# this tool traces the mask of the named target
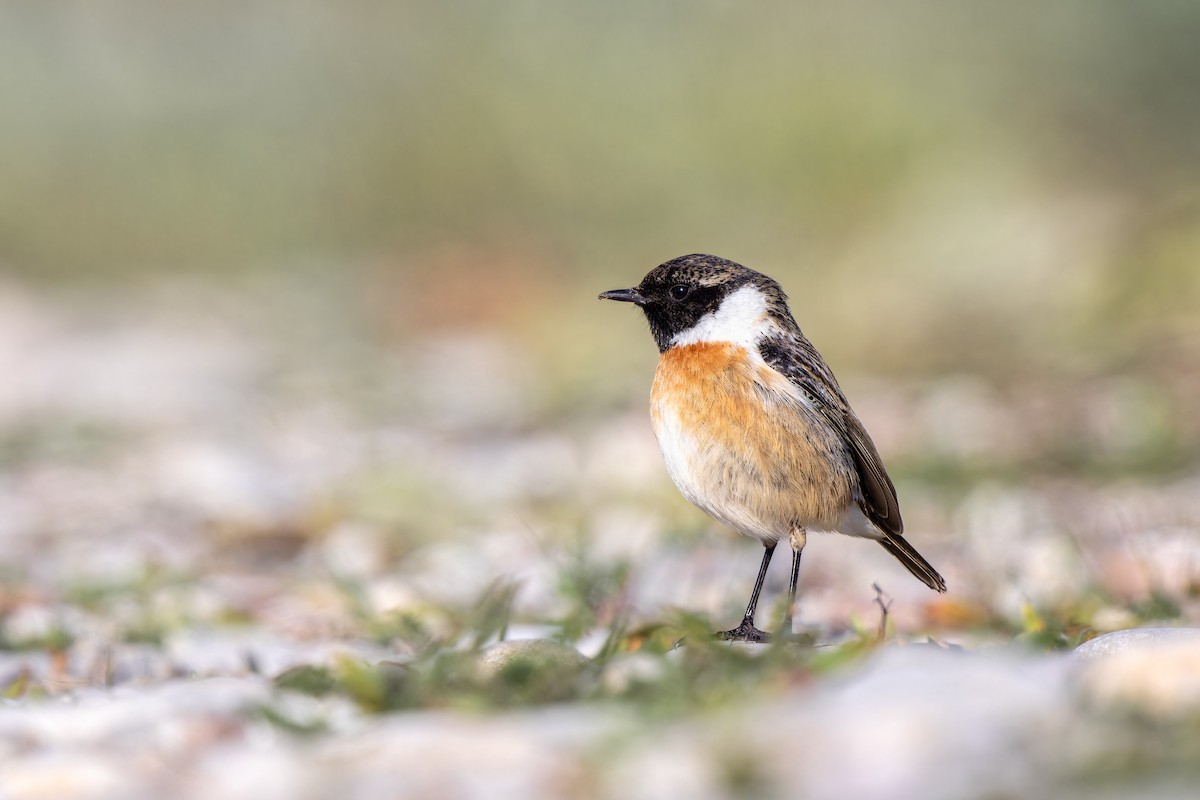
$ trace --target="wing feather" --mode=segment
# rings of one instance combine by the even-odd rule
[[[847,405],[845,416],[849,442],[857,466],[864,497],[865,510],[869,518],[884,531],[893,534],[902,534],[903,526],[895,488],[876,448],[859,419]]]
[[[759,343],[759,352],[768,365],[784,376],[811,401],[814,407],[843,438],[854,460],[863,494],[863,509],[870,520],[886,533],[898,535],[904,531],[895,488],[887,473],[877,449],[861,422],[851,408],[830,369],[810,342],[801,335],[768,338]]]

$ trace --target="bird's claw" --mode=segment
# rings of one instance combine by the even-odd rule
[[[769,643],[772,638],[770,634],[759,629],[749,620],[744,620],[739,626],[731,630],[714,633],[715,638],[728,641],[738,641],[756,643]]]

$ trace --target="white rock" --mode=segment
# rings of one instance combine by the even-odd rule
[[[486,648],[481,655],[479,663],[480,668],[485,675],[494,675],[511,663],[517,660],[525,660],[544,665],[572,669],[581,668],[588,660],[574,648],[554,641],[541,639],[539,640],[523,640],[499,642]]]
[[[312,757],[325,781],[311,796],[419,798],[496,798],[500,800],[536,800],[563,797],[565,787],[578,786],[586,776],[579,754],[582,742],[596,735],[596,715],[575,710],[563,716],[552,711],[485,718],[435,712],[388,716],[361,735],[349,736],[320,746]]]
[[[102,755],[54,752],[38,754],[33,757],[9,761],[0,773],[0,796],[9,800],[62,800],[66,798],[80,798],[141,797],[136,778],[120,764]]]
[[[625,761],[646,769],[642,752],[667,753],[680,764],[704,764],[704,771],[689,773],[694,783],[685,783],[688,797],[729,796],[723,782],[742,776],[764,786],[763,795],[884,800],[934,800],[973,796],[983,786],[998,796],[1029,796],[1028,788],[1047,742],[1054,741],[1070,718],[1069,661],[1014,652],[977,654],[925,646],[887,647],[860,667],[849,669],[817,685],[767,697],[761,695],[708,717],[698,726],[695,717],[651,734],[651,742],[631,746]],[[665,796],[659,788],[634,782],[620,796],[631,799]],[[666,777],[669,764],[656,771]]]
[[[223,798],[227,800],[287,800],[314,796],[308,793],[313,782],[309,761],[286,749],[256,742],[217,747],[202,756],[193,768],[190,782],[195,788],[192,797]]]
[[[1116,631],[1098,636],[1082,644],[1074,651],[1076,655],[1091,658],[1135,650],[1143,650],[1157,648],[1161,646],[1188,643],[1200,645],[1200,628],[1141,628]]]
[[[1200,629],[1176,628],[1154,628],[1121,631],[1096,638],[1079,647],[1078,685],[1087,696],[1102,703],[1131,708],[1160,717],[1170,717],[1200,709]]]

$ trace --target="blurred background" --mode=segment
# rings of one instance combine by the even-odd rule
[[[0,643],[13,650],[50,652],[45,682],[87,680],[95,650],[125,641],[186,661],[200,652],[187,631],[236,628],[307,642],[373,636],[392,648],[405,631],[453,630],[456,612],[511,579],[513,620],[582,635],[610,624],[653,625],[677,607],[736,622],[760,554],[687,506],[670,485],[650,433],[645,406],[657,353],[639,314],[595,299],[598,291],[633,285],[655,264],[689,252],[713,252],[778,277],[802,326],[837,372],[896,478],[910,537],[947,576],[952,594],[936,599],[873,546],[818,538],[805,562],[800,623],[829,636],[875,614],[873,581],[894,597],[897,629],[968,641],[1050,631],[1061,646],[1086,632],[1200,615],[1200,10],[1193,3],[818,4],[458,2],[15,2],[0,4]],[[780,566],[767,587],[776,597],[786,579]]]
[[[891,637],[973,647],[1020,640],[1044,649],[1068,648],[1097,632],[1148,624],[1200,624],[1200,6],[1187,2],[764,4],[693,2],[566,4],[529,0],[157,3],[11,0],[0,11],[0,695],[27,699],[107,685],[328,665],[333,644],[366,659],[427,660],[473,636],[476,648],[505,630],[576,645],[585,655],[666,648],[682,631],[732,627],[742,610],[761,553],[687,505],[668,482],[645,409],[657,354],[639,313],[595,298],[682,253],[711,252],[778,277],[802,326],[836,371],[895,477],[910,539],[947,576],[951,594],[935,597],[870,542],[812,537],[802,570],[799,628],[820,642],[842,642],[876,629],[876,583],[891,599]],[[345,692],[366,709],[463,704],[453,681],[394,685],[340,663]],[[696,676],[654,684],[661,658],[634,707],[720,704],[746,688]],[[472,707],[563,699],[534,685],[515,696],[484,685]],[[778,618],[787,565],[774,565],[762,614]],[[625,697],[631,679],[604,679],[574,695]],[[808,686],[790,667],[766,684],[768,694]],[[1009,764],[992,758],[935,758],[940,775],[952,764]],[[201,727],[185,757],[226,735]],[[737,761],[729,780],[757,775]]]

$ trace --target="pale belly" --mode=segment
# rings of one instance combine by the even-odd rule
[[[748,358],[736,345],[708,343],[669,350],[661,359],[651,394],[651,416],[653,428],[672,480],[688,500],[719,521],[744,534],[771,543],[800,530],[837,530],[854,535],[874,535],[872,530],[861,527],[856,501],[857,474],[845,444],[827,424],[788,390],[785,378]]]

